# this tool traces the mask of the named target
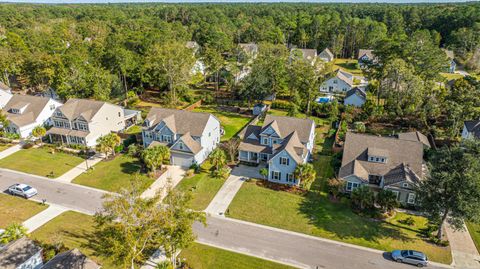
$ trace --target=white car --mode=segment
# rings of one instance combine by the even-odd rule
[[[24,184],[14,184],[8,188],[8,192],[13,195],[16,195],[21,196],[27,199],[30,198],[38,193],[36,189],[28,185]]]

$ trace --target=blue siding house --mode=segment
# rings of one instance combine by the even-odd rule
[[[268,180],[274,182],[293,185],[298,185],[301,183],[293,176],[297,165],[305,163],[310,160],[313,148],[315,137],[315,124],[313,120],[288,117],[267,115],[262,126],[249,125],[247,129],[243,140],[239,146],[239,160],[242,162],[256,165],[263,164],[268,166]]]

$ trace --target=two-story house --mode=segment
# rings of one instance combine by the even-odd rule
[[[480,119],[478,120],[476,120],[464,121],[464,126],[462,132],[462,139],[480,139]]]
[[[0,268],[5,269],[39,269],[43,266],[42,252],[42,248],[37,245],[30,239],[26,237],[22,237],[5,245],[4,246],[0,245]]]
[[[362,69],[368,67],[368,65],[373,63],[377,63],[378,60],[374,53],[374,51],[370,49],[360,49],[358,55],[358,63],[359,65]]]
[[[269,171],[268,176],[269,181],[286,184],[297,185],[301,184],[294,176],[294,172],[298,164],[303,164],[310,160],[314,144],[315,136],[315,124],[313,120],[288,117],[267,115],[262,126],[251,125],[247,127],[243,140],[239,146],[239,161],[247,163],[254,164],[267,163]]]
[[[401,139],[394,137],[385,137],[347,132],[345,142],[342,160],[342,164],[339,173],[339,178],[346,182],[345,191],[350,192],[362,185],[366,185],[370,187],[375,191],[382,189],[388,189],[395,193],[399,202],[405,205],[414,205],[416,200],[415,187],[423,178],[426,170],[423,160],[424,144],[420,141],[412,139]]]
[[[170,148],[170,164],[185,167],[189,167],[193,164],[201,164],[216,147],[220,141],[221,131],[220,121],[214,116],[208,113],[193,112],[182,110],[159,108],[152,108],[145,119],[142,134],[144,148],[145,147],[156,145],[164,145]]]
[[[56,108],[62,105],[61,103],[50,98],[26,95],[13,94],[2,110],[6,114],[9,124],[5,131],[17,134],[22,138],[30,137],[33,129],[38,126],[51,125],[51,121],[50,118]]]
[[[334,54],[328,49],[330,48],[326,48],[317,56],[325,62],[331,62],[335,59]]]
[[[331,75],[331,77],[321,84],[320,89],[321,92],[336,93],[345,93],[352,89],[354,85],[354,76],[351,74],[340,69],[339,69]]]
[[[64,105],[57,108],[51,118],[53,126],[47,133],[52,143],[73,144],[83,145],[88,147],[92,147],[96,145],[97,139],[112,132],[120,132],[136,122],[140,116],[140,111],[127,110],[122,107],[101,101],[81,99],[69,99]]]

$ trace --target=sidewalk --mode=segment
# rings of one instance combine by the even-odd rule
[[[64,212],[68,210],[67,208],[57,205],[51,204],[49,204],[49,207],[41,212],[25,221],[23,224],[28,231],[29,234],[46,223],[59,215]]]
[[[173,188],[182,180],[184,176],[186,171],[182,168],[180,166],[176,166],[168,165],[166,170],[155,182],[151,184],[149,188],[142,193],[141,198],[149,198],[154,196],[156,192],[162,189],[164,190],[164,193],[162,193],[162,198],[165,194],[165,189],[170,180],[171,187]]]
[[[446,233],[449,240],[453,258],[453,264],[455,268],[467,269],[480,268],[480,256],[468,231],[466,227],[463,227],[466,229],[459,231],[454,231],[451,226],[447,224],[446,227]]]
[[[103,160],[103,155],[101,154],[96,154],[84,162],[83,162],[78,165],[62,175],[60,177],[56,178],[57,181],[69,183],[75,178],[80,175],[99,162]]]
[[[22,149],[22,145],[20,144],[16,144],[0,152],[0,159],[2,159],[9,156]]]

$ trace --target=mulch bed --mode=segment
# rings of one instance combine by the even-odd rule
[[[285,184],[280,184],[272,182],[270,182],[266,180],[257,180],[255,185],[262,187],[270,189],[277,191],[283,191],[295,194],[298,194],[303,195],[307,193],[307,191],[300,188],[296,186],[292,186]]]

